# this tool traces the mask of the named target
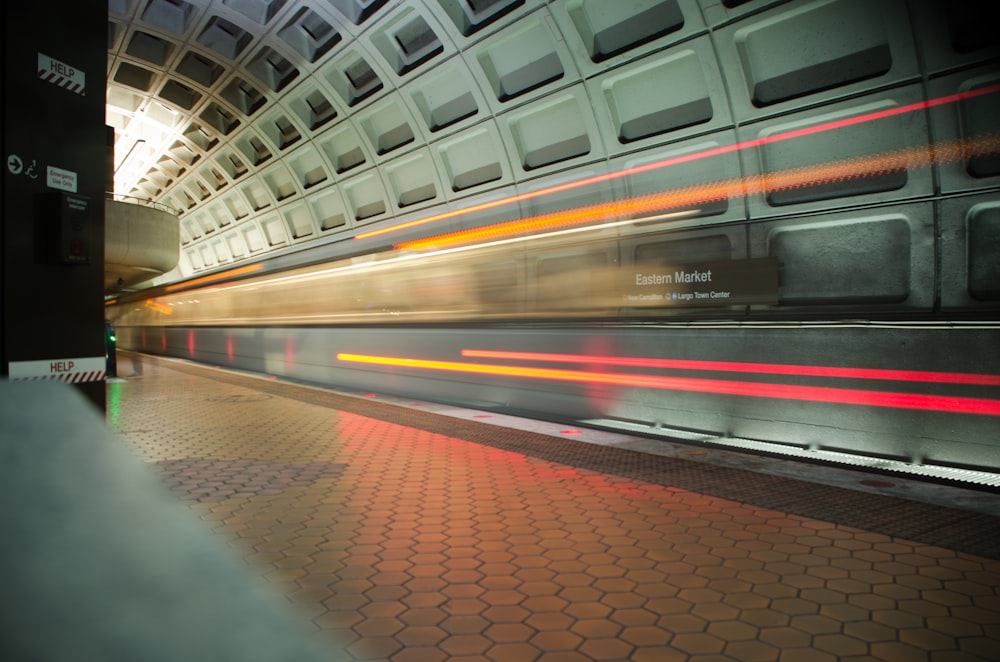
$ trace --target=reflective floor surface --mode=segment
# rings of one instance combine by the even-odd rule
[[[997,494],[625,437],[379,396],[335,392],[123,352],[117,379],[108,384],[108,423],[236,556],[241,556],[331,648],[359,660],[417,661],[764,660],[997,660],[1000,649],[1000,503]]]

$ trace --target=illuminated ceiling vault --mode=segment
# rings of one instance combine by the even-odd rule
[[[156,282],[166,282],[390,222],[399,222],[584,177],[625,170],[665,156],[729,144],[821,116],[827,121],[851,105],[909,104],[932,93],[954,93],[998,54],[988,28],[951,8],[975,6],[926,0],[404,0],[109,0],[107,123],[116,130],[115,193],[167,205],[181,212],[181,259],[178,268]],[[743,156],[733,156],[678,175],[681,184],[742,176],[754,168]],[[858,157],[884,140],[884,133],[835,143],[839,158]],[[587,202],[601,201],[625,185],[633,195],[664,188],[651,180],[614,184]],[[755,208],[738,204],[710,212],[721,222],[744,220]],[[906,144],[926,144],[927,134],[902,123]],[[798,167],[799,153],[774,153],[771,162]],[[966,186],[993,185],[991,175]]]

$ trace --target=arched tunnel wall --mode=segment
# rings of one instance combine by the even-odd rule
[[[142,87],[184,132],[136,183],[132,193],[182,209],[180,266],[165,282],[375,229],[594,177],[609,181],[515,202],[488,214],[490,222],[668,191],[689,192],[709,185],[730,187],[723,197],[694,198],[696,217],[661,222],[664,254],[727,260],[774,256],[782,263],[781,307],[818,315],[869,310],[903,315],[962,314],[995,316],[998,308],[999,169],[994,142],[1000,116],[997,42],[983,22],[989,3],[916,0],[751,1],[671,0],[619,3],[598,0],[502,0],[487,4],[442,0],[368,3],[340,0],[246,5],[195,2],[181,15],[157,1],[110,16],[112,32],[109,108],[135,102]]]

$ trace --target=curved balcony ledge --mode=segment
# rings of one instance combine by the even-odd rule
[[[105,222],[105,293],[114,293],[168,272],[176,266],[179,258],[179,227],[178,212],[162,205],[141,203],[138,199],[116,196],[106,201]]]

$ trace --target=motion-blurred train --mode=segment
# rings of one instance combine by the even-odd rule
[[[108,305],[122,347],[318,383],[462,404],[477,408],[720,444],[738,440],[763,450],[797,449],[799,455],[839,452],[880,461],[1000,470],[1000,329],[996,308],[940,307],[956,284],[932,260],[928,219],[935,202],[920,201],[826,214],[805,238],[788,223],[704,223],[704,219],[741,202],[755,182],[741,179],[664,190],[656,194],[615,197],[581,186],[580,203],[529,214],[526,199],[491,202],[416,223],[374,226],[351,238],[117,298]],[[832,185],[866,188],[897,171],[881,157],[866,172],[856,160],[796,171],[768,181],[765,196],[780,189],[821,196]],[[995,203],[975,197],[963,200],[967,215]],[[845,185],[837,172],[854,172]]]
[[[209,96],[172,152],[136,186],[181,209],[181,265],[155,287],[107,302],[121,347],[365,392],[373,391],[695,442],[885,466],[1000,471],[1000,53],[987,2],[804,0],[507,1],[413,1],[393,3],[286,3],[246,53],[256,56],[231,62],[237,74],[182,98]],[[329,28],[328,53],[318,48],[316,26]],[[371,5],[351,21],[340,10]],[[206,45],[193,35],[178,52]]]

